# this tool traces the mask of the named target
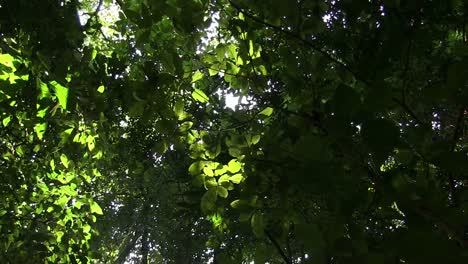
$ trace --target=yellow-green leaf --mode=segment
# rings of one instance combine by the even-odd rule
[[[259,113],[259,115],[270,116],[273,112],[273,108],[269,107],[266,108]]]
[[[63,86],[57,82],[55,81],[53,81],[49,83],[54,87],[55,93],[57,97],[58,101],[62,108],[66,110],[67,108],[68,92],[68,88]]]
[[[204,174],[210,177],[213,177],[214,175],[213,170],[209,168],[206,167],[204,168],[203,169]]]
[[[236,173],[241,169],[241,165],[243,165],[238,161],[236,160],[238,159],[232,159],[228,164],[228,170],[232,173]]]
[[[104,85],[100,85],[97,89],[98,92],[100,93],[104,93],[105,89]]]
[[[192,83],[197,81],[203,79],[204,75],[204,74],[199,71],[196,71],[192,77]]]
[[[65,168],[68,168],[69,166],[69,162],[68,158],[65,154],[61,154],[60,159]]]
[[[90,209],[91,213],[94,213],[99,215],[103,215],[103,213],[102,209],[99,205],[99,204],[92,200],[89,200]]]
[[[209,97],[201,90],[196,88],[194,88],[194,92],[193,90],[192,95],[193,99],[202,103],[205,103],[209,101]]]
[[[43,136],[47,128],[47,123],[38,123],[40,124],[36,124],[34,129],[39,139],[42,140],[43,138]]]
[[[244,177],[243,178],[242,174],[236,174],[232,176],[228,179],[232,182],[238,184],[242,181]]]
[[[11,116],[8,116],[2,120],[2,123],[5,128],[8,124],[9,124],[11,120]]]

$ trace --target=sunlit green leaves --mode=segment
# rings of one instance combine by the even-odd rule
[[[202,79],[203,79],[204,75],[204,74],[199,71],[196,71],[192,76],[192,82],[196,82]]]
[[[98,92],[100,93],[104,93],[105,89],[105,86],[104,85],[100,85],[97,89]]]
[[[40,124],[36,124],[34,129],[38,138],[41,140],[42,140],[46,131],[47,127],[47,123],[38,123]]]
[[[5,127],[9,124],[11,120],[11,116],[6,116],[8,117],[5,117],[2,121],[3,126]]]
[[[266,108],[259,112],[259,115],[262,115],[267,117],[271,115],[273,112],[273,108],[269,107]]]
[[[176,101],[173,108],[175,113],[179,119],[183,115],[184,111],[185,104],[183,100],[180,99]]]
[[[59,103],[64,110],[68,109],[67,108],[68,96],[68,88],[63,86],[57,82],[55,81],[50,82],[50,83],[54,89],[56,95]]]
[[[242,165],[238,160],[234,159],[232,159],[228,164],[228,170],[232,173],[236,173],[241,169]]]
[[[234,183],[239,184],[244,178],[242,174],[236,174],[234,175],[230,177],[229,176],[229,180],[233,182]]]
[[[46,83],[43,82],[38,79],[37,81],[37,85],[39,89],[40,92],[38,97],[39,99],[48,98],[51,96],[50,91]]]
[[[70,163],[69,164],[69,160],[68,157],[64,154],[62,153],[60,156],[61,163],[62,163],[65,168],[68,168]]]
[[[249,56],[253,59],[259,58],[261,56],[261,52],[262,50],[260,46],[257,46],[253,44],[252,40],[249,40]]]
[[[194,91],[192,93],[192,98],[201,103],[205,103],[209,101],[209,97],[201,90],[196,88],[194,88]]]
[[[2,64],[7,67],[12,68],[14,68],[14,64],[13,63],[15,60],[15,58],[9,54],[0,54],[0,64]]]
[[[203,168],[203,170],[204,174],[210,177],[214,176],[213,170],[207,167]]]
[[[88,200],[90,208],[90,212],[98,215],[102,215],[103,213],[102,209],[99,205],[98,203],[97,203],[93,200]]]

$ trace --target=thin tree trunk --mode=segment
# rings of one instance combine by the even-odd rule
[[[145,225],[143,232],[141,240],[141,256],[142,254],[141,264],[148,264],[148,254],[149,250],[148,235],[148,230],[146,226]]]

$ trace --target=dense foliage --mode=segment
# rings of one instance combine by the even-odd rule
[[[216,263],[468,263],[468,40],[467,33],[468,1],[460,0],[141,0],[0,0],[0,263]]]

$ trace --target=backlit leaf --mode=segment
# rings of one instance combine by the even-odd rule
[[[259,111],[259,115],[267,116],[267,117],[271,115],[273,112],[273,108],[269,107],[266,108],[260,112]]]
[[[202,91],[200,89],[194,88],[194,92],[193,90],[192,95],[193,99],[202,103],[205,103],[209,101],[209,99],[207,95]]]
[[[204,74],[199,71],[197,71],[193,74],[192,79],[192,83],[194,82],[198,82],[196,81],[203,79],[204,75]]]
[[[241,168],[242,164],[238,161],[236,160],[238,159],[232,159],[228,164],[228,169],[231,173],[235,173],[239,171]]]
[[[69,167],[69,162],[68,158],[65,154],[61,154],[60,159],[64,167],[67,168]]]
[[[89,200],[90,210],[90,212],[98,215],[103,215],[103,213],[102,209],[97,202],[93,201],[94,200]]]
[[[242,174],[236,174],[232,176],[228,179],[234,183],[239,184],[243,179],[244,178]]]
[[[50,84],[54,87],[55,93],[56,97],[57,96],[59,103],[64,110],[68,109],[67,108],[68,94],[68,88],[63,86],[57,82],[55,81],[50,82]]]

